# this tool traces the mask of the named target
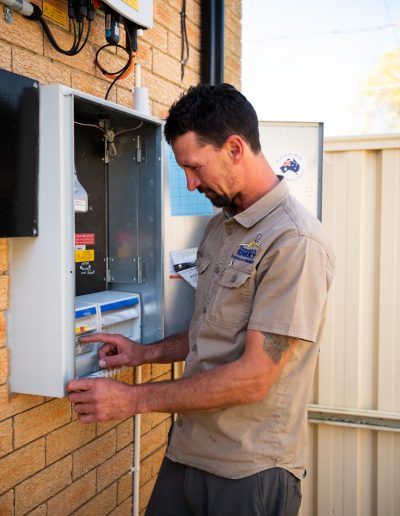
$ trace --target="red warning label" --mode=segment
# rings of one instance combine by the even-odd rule
[[[95,243],[95,234],[93,233],[78,233],[76,234],[75,235],[75,245],[94,245]]]

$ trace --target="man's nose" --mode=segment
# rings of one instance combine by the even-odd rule
[[[201,185],[201,183],[195,173],[190,170],[185,170],[186,177],[187,181],[187,188],[189,191],[193,191]]]

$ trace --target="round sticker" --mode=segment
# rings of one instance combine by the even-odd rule
[[[275,170],[278,174],[283,175],[286,179],[290,181],[295,180],[301,177],[305,170],[304,160],[300,154],[294,153],[289,153],[282,154],[278,159],[275,164],[276,164]]]

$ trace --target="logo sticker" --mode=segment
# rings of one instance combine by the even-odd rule
[[[300,154],[294,153],[286,153],[281,155],[276,162],[276,170],[278,173],[282,173],[284,177],[288,180],[295,180],[301,177],[305,170],[304,160]]]
[[[259,242],[262,236],[261,234],[257,234],[255,240],[245,243],[240,244],[238,249],[235,254],[232,255],[232,259],[248,263],[254,263],[255,258],[257,253],[261,246],[260,246]]]

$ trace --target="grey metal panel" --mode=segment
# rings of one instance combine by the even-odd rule
[[[172,267],[172,262],[170,253],[174,250],[181,250],[198,247],[204,232],[205,227],[211,218],[210,216],[171,216],[171,198],[169,186],[169,172],[168,161],[166,157],[167,151],[167,145],[164,141],[164,179],[163,183],[164,187],[164,207],[163,216],[164,238],[164,300],[165,334],[169,335],[187,329],[194,309],[195,294],[195,290],[187,283],[182,278],[178,278]],[[217,213],[218,209],[213,208],[213,214]]]
[[[289,187],[293,195],[299,199],[302,203],[320,219],[322,215],[322,163],[323,141],[323,124],[311,122],[281,122],[259,121],[260,139],[262,150],[275,173],[285,176]],[[293,158],[297,160],[299,168],[298,173],[282,172],[281,168],[286,158]]]

